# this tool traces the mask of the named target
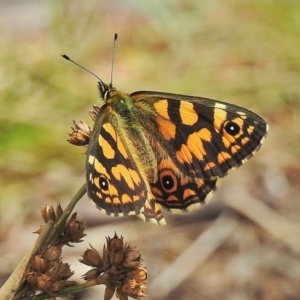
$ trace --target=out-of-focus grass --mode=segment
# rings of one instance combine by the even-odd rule
[[[261,151],[242,170],[236,171],[228,177],[226,187],[232,185],[254,191],[264,200],[271,202],[276,198],[276,204],[295,199],[299,190],[299,183],[295,178],[300,170],[298,166],[300,147],[300,100],[299,76],[300,66],[300,3],[294,0],[282,1],[196,1],[167,1],[115,0],[111,1],[60,2],[0,3],[0,79],[0,240],[10,235],[9,229],[33,223],[36,227],[39,205],[69,199],[84,182],[84,151],[67,144],[66,139],[73,119],[90,121],[87,112],[94,103],[99,104],[96,79],[59,57],[64,52],[97,74],[107,83],[110,79],[113,35],[117,31],[119,35],[113,78],[114,85],[119,89],[129,92],[140,90],[154,90],[202,96],[230,102],[249,108],[265,117],[270,124],[270,133]]]

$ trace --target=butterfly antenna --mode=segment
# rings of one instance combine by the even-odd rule
[[[85,67],[81,65],[72,59],[68,56],[64,54],[60,55],[65,59],[73,63],[82,69],[86,71],[90,74],[97,78],[101,83],[103,83],[101,79],[94,73]]]
[[[118,35],[116,32],[114,36],[113,48],[112,63],[111,78],[110,86],[112,89],[113,85],[113,79],[114,63],[115,59],[116,47]]]

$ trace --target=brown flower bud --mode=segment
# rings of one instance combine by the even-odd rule
[[[102,254],[103,264],[104,266],[108,267],[110,263],[110,254],[107,247],[104,244],[103,249],[103,256]]]
[[[46,206],[41,208],[41,214],[43,219],[46,224],[51,220],[54,221],[56,220],[54,209],[52,205],[50,206],[46,205]]]
[[[138,299],[143,297],[146,296],[145,291],[145,287],[146,286],[137,284],[137,283],[134,279],[130,279],[130,280],[125,281],[123,285],[122,286],[122,292],[131,297],[135,299]]]
[[[66,263],[61,263],[59,270],[60,278],[64,280],[65,280],[71,277],[74,273],[72,270],[71,272],[70,265]]]
[[[130,294],[132,291],[136,286],[136,280],[133,278],[126,278],[123,283],[122,287],[122,291],[123,291],[128,294]]]
[[[141,255],[138,251],[131,248],[129,248],[129,249],[125,251],[124,256],[122,263],[123,266],[126,267],[135,268],[139,266],[140,266],[141,262]]]
[[[115,287],[113,285],[107,284],[105,289],[104,300],[108,300],[112,299],[113,296],[115,292]]]
[[[31,271],[27,273],[26,277],[26,281],[31,285],[36,285],[37,283],[37,273],[32,271]]]
[[[147,277],[147,269],[145,267],[139,266],[141,267],[137,268],[131,270],[127,272],[126,277],[129,278],[133,278],[135,279],[137,283],[142,283],[146,281]]]
[[[39,290],[44,291],[48,291],[48,290],[50,287],[52,283],[52,282],[51,278],[47,275],[46,274],[42,274],[38,276],[37,277],[37,286]]]
[[[110,256],[110,262],[112,265],[116,265],[120,264],[123,259],[123,245],[124,247],[123,237],[119,238],[115,233],[115,236],[111,239],[109,238],[107,245],[108,250],[109,248]]]
[[[49,261],[51,261],[58,260],[60,257],[62,250],[60,246],[52,246],[47,249],[46,250],[43,255],[43,257]]]
[[[82,241],[81,238],[83,238],[85,236],[84,231],[85,228],[82,221],[81,222],[77,220],[76,219],[77,213],[74,213],[68,221],[65,227],[65,234],[69,241],[72,242],[77,242],[77,243]]]
[[[102,267],[103,265],[103,261],[100,255],[96,249],[91,246],[93,248],[91,249],[87,249],[84,253],[82,257],[84,258],[81,260],[79,260],[80,262],[89,266],[96,267]]]
[[[55,213],[56,219],[57,221],[63,213],[63,210],[60,204],[61,203],[58,203],[56,209]]]
[[[89,144],[90,134],[91,136],[91,130],[87,124],[80,120],[80,122],[73,121],[75,127],[72,127],[72,131],[73,130],[69,135],[69,140],[66,140],[70,143],[77,146],[83,146]]]
[[[58,280],[60,279],[59,268],[61,264],[61,262],[57,261],[51,261],[47,263],[47,268],[45,272],[45,274],[49,276],[50,278],[54,280]]]
[[[83,275],[84,280],[89,280],[94,279],[99,276],[99,271],[96,269],[92,269],[90,270]]]
[[[40,255],[35,255],[32,260],[31,263],[31,268],[33,271],[40,272],[44,272],[46,268],[46,262],[44,258]]]

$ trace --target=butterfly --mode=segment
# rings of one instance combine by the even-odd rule
[[[86,168],[86,184],[88,196],[97,207],[104,210],[108,215],[117,216],[137,215],[145,220],[161,224],[165,223],[162,207],[171,210],[187,211],[201,206],[209,200],[216,189],[218,180],[226,175],[229,171],[242,165],[258,151],[268,131],[268,124],[258,115],[242,107],[206,98],[160,92],[140,91],[129,94],[119,91],[110,84],[106,84],[99,78],[98,87],[104,104],[100,107],[96,106],[90,113],[95,123],[92,130],[83,122],[74,122],[75,127],[70,135],[70,142],[76,145],[87,145]]]

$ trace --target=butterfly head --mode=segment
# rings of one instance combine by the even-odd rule
[[[111,83],[109,84],[104,83],[103,81],[99,79],[98,84],[98,88],[100,92],[100,96],[105,102],[111,97],[111,93],[117,90],[113,87]]]

